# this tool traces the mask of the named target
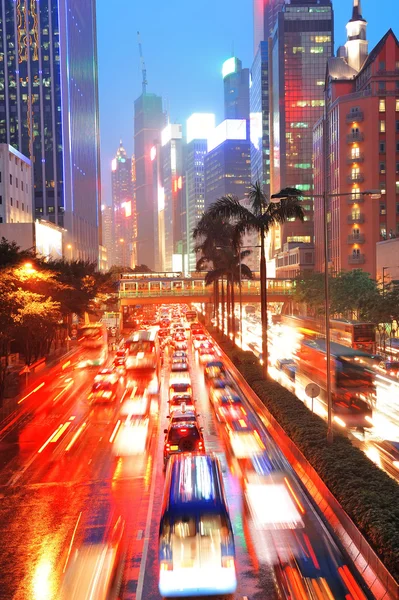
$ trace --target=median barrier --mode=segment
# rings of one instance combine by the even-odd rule
[[[265,425],[273,438],[279,446],[322,513],[365,582],[373,595],[378,600],[399,600],[399,585],[376,554],[372,548],[314,469],[283,429],[221,348],[219,347],[236,381],[245,393],[248,402]]]

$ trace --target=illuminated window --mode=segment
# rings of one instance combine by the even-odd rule
[[[385,130],[386,125],[385,120],[381,120],[379,123],[379,131],[381,132],[385,132],[386,128]]]
[[[396,194],[398,194],[399,192],[399,181],[396,181]]]
[[[379,185],[381,194],[385,194],[386,192],[386,182],[380,182],[380,184]]]
[[[303,47],[293,47],[293,54],[299,53],[303,53],[305,52],[305,48]]]
[[[379,101],[379,112],[385,112],[386,108],[386,103],[384,98],[380,98]]]
[[[323,53],[324,52],[324,48],[321,46],[310,47],[310,53],[319,54]]]
[[[380,170],[379,172],[383,174],[385,174],[386,170],[385,166],[385,162],[380,162]]]
[[[351,150],[351,158],[356,158],[360,157],[360,148],[358,147],[353,147]]]
[[[399,111],[399,98],[397,98],[395,102],[395,110],[398,111]]]
[[[317,43],[323,43],[330,42],[331,40],[331,36],[327,35],[317,35],[315,36],[311,36],[312,42],[313,40],[312,38],[314,37],[314,41]]]
[[[322,80],[318,80],[317,82],[316,80],[316,85],[319,86],[324,86],[325,84],[326,83]]]
[[[287,236],[287,242],[299,242],[310,243],[311,241],[311,237],[309,236]]]
[[[379,214],[382,215],[386,215],[386,207],[385,203],[380,203],[380,209]]]
[[[294,164],[294,168],[304,169],[308,169],[312,167],[311,163],[297,163],[299,164]]]

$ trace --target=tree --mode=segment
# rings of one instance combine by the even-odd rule
[[[260,237],[260,277],[261,299],[262,335],[262,352],[264,359],[264,370],[267,377],[268,354],[267,325],[267,277],[266,270],[265,237],[270,231],[273,226],[281,224],[290,218],[304,219],[304,213],[300,203],[301,192],[288,188],[281,193],[285,192],[284,196],[278,198],[278,202],[269,202],[258,181],[250,187],[248,194],[250,208],[245,207],[236,197],[226,196],[219,199],[208,208],[209,219],[220,217],[234,222],[237,234],[241,235],[251,232],[257,232]]]
[[[355,269],[350,271],[342,271],[335,277],[331,279],[330,287],[331,307],[331,313],[344,316],[350,319],[369,321],[372,318],[370,309],[378,299],[379,295],[378,287],[376,281],[371,278],[369,274],[359,269]]]
[[[294,288],[293,296],[295,301],[301,304],[305,304],[307,308],[310,308],[315,317],[323,314],[325,310],[324,295],[324,276],[322,273],[306,271],[296,278]]]
[[[3,236],[0,241],[0,269],[10,266],[17,265],[25,261],[35,259],[36,255],[33,249],[23,250],[14,241],[10,242]]]

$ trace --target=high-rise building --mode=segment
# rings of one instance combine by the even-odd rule
[[[116,264],[114,260],[114,246],[113,223],[113,210],[112,206],[102,205],[101,211],[102,221],[102,244],[106,249],[107,261],[107,265],[109,269],[112,265]]]
[[[136,200],[137,222],[137,264],[144,264],[153,270],[158,259],[155,243],[155,236],[158,220],[158,208],[154,198],[153,189],[153,167],[151,159],[151,147],[160,142],[162,130],[165,124],[165,118],[162,108],[162,98],[154,94],[144,92],[135,102],[134,129],[134,148],[136,171]]]
[[[188,253],[183,249],[183,239],[186,246],[186,220],[185,199],[183,187],[183,162],[182,129],[181,124],[168,124],[161,133],[162,154],[162,183],[164,198],[164,229],[165,251],[165,271],[182,271],[184,262],[183,256]]]
[[[254,32],[254,55],[258,52],[260,42],[265,41],[267,42],[268,38],[272,35],[277,18],[278,12],[281,10],[285,0],[253,0]]]
[[[217,126],[208,140],[208,152],[205,157],[204,163],[205,175],[205,209],[220,197],[230,194],[243,199],[247,194],[251,179],[250,150],[250,143],[248,133],[248,121],[244,119],[231,119],[224,121]]]
[[[100,179],[96,32],[95,0],[73,0],[38,2],[16,2],[12,0],[2,0],[0,13],[0,143],[9,144],[29,158],[33,166],[32,197],[35,217],[44,219],[67,229],[66,238],[71,248],[73,257],[97,262],[101,229],[100,218]]]
[[[186,126],[187,140],[185,151],[186,205],[187,209],[187,229],[188,265],[189,271],[195,271],[196,267],[196,254],[194,250],[194,241],[192,235],[193,230],[197,225],[203,214],[205,209],[205,183],[204,162],[208,147],[208,139],[215,127],[215,114],[195,113],[188,118]]]
[[[269,196],[270,188],[270,144],[269,111],[268,46],[268,42],[260,42],[251,70],[250,85],[250,106],[251,178],[252,184],[259,180],[266,195]]]
[[[132,173],[132,162],[130,157],[128,157],[121,141],[115,157],[112,161],[112,198],[113,220],[113,242],[112,265],[130,267],[133,265],[134,219],[135,212]]]
[[[249,68],[242,69],[242,61],[235,57],[231,57],[225,61],[222,67],[222,71],[224,86],[224,119],[249,119]]]
[[[313,141],[312,135],[313,127],[323,113],[324,101],[324,85],[327,60],[332,55],[333,45],[333,13],[331,0],[291,0],[278,14],[272,42],[271,68],[273,85],[270,96],[271,108],[271,177],[272,185],[271,194],[287,187],[295,187],[311,197],[303,201],[305,216],[304,223],[298,220],[288,221],[281,226],[274,229],[271,250],[273,256],[280,252],[286,243],[295,242],[312,244],[314,235],[313,222],[313,168],[312,163]]]
[[[326,192],[328,201],[327,214],[329,267],[333,272],[362,268],[374,277],[378,274],[376,266],[376,243],[399,236],[399,43],[391,28],[368,55],[367,49],[366,28],[367,24],[362,15],[360,0],[354,0],[352,16],[347,25],[347,43],[338,50],[338,56],[328,60],[325,95],[326,103],[326,119],[321,119],[316,125],[313,133],[314,149],[314,172],[315,196]],[[316,270],[324,270],[323,242],[324,238],[324,213],[322,199],[315,197],[315,228]],[[363,195],[366,190],[377,190],[381,194]]]

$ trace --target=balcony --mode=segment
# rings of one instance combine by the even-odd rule
[[[347,182],[348,184],[353,183],[363,182],[364,181],[364,177],[362,173],[351,173],[351,174],[347,176]]]
[[[347,217],[347,223],[350,224],[360,224],[364,222],[364,213],[360,213],[360,212],[355,214],[349,215]]]
[[[349,156],[346,161],[348,165],[351,165],[355,163],[359,163],[364,161],[364,154],[362,153],[358,154],[360,155],[354,156]]]
[[[351,133],[347,135],[347,143],[359,142],[364,140],[364,136],[362,132],[351,132]]]
[[[357,265],[364,264],[365,262],[365,256],[364,254],[361,254],[357,255],[349,255],[348,258],[348,263],[352,265]]]
[[[360,194],[352,194],[347,197],[347,204],[351,205],[361,203],[365,202],[364,201],[364,196]]]
[[[348,244],[362,244],[365,242],[365,238],[364,234],[352,234],[348,236],[347,241]]]
[[[348,124],[351,123],[363,121],[364,117],[364,115],[362,111],[358,110],[356,111],[352,111],[346,115],[346,121]]]

